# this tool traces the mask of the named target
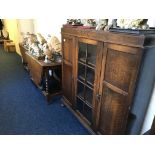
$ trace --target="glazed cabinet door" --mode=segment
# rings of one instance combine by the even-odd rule
[[[73,73],[73,69],[74,65],[73,65],[75,49],[74,44],[74,37],[67,35],[62,35],[62,53],[63,57],[62,70],[62,86],[63,96],[65,100],[66,100],[68,104],[72,106],[73,104],[74,85],[73,82],[74,84]]]
[[[83,38],[79,38],[77,42],[76,63],[76,98],[75,96],[76,104],[76,111],[79,115],[85,122],[87,125],[92,126],[93,124],[94,103],[94,96],[96,96],[95,93],[97,87],[98,81],[98,79],[100,75],[101,63],[102,52],[101,49],[102,43],[94,40],[85,39]]]
[[[96,119],[97,131],[102,134],[124,134],[125,132],[127,121],[128,115],[132,101],[132,98],[134,90],[138,72],[141,59],[142,51],[140,48],[128,47],[126,46],[106,43],[105,42],[103,52],[102,69],[99,92],[98,92],[101,97],[99,98],[100,102],[96,103]]]

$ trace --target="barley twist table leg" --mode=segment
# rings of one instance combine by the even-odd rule
[[[48,93],[48,72],[46,70],[45,75],[45,80],[46,90],[47,95]]]

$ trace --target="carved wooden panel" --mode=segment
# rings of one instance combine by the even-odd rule
[[[132,102],[131,101],[137,76],[140,60],[140,52],[138,48],[135,48],[121,45],[111,44],[106,44],[103,52],[104,57],[102,65],[103,70],[102,71],[101,81],[100,86],[101,94],[100,112],[99,119],[95,119],[98,121],[98,131],[103,134],[124,134],[125,132],[128,114]]]
[[[113,49],[108,49],[107,54],[106,66],[105,71],[105,78],[104,80],[113,85],[117,87],[126,91],[128,91],[132,75],[132,73],[136,66],[137,62],[137,55],[125,52],[118,51]]]
[[[100,133],[105,134],[122,134],[124,129],[124,127],[126,123],[126,118],[128,111],[128,107],[126,104],[126,100],[125,96],[114,91],[110,89],[105,86],[103,92],[102,97],[102,101],[101,105],[100,114],[99,129]]]

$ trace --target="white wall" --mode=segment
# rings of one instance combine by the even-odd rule
[[[150,102],[147,112],[145,118],[142,129],[141,134],[142,134],[149,130],[151,127],[155,114],[155,85],[154,88]]]
[[[18,34],[20,34],[19,31],[17,19],[3,19],[5,27],[5,29],[8,33],[9,31],[9,38],[15,43],[16,49],[16,51],[19,55],[20,53],[19,44],[20,40],[19,42],[20,35]]]
[[[20,31],[21,32],[27,33],[26,32],[34,33],[34,30],[33,19],[18,19],[18,24]]]
[[[33,19],[20,19],[16,20],[18,21],[18,28],[20,35],[19,34],[20,37],[19,39],[21,43],[22,39],[22,34],[26,34],[27,32],[34,33],[34,23]]]
[[[34,19],[34,29],[35,33],[41,33],[44,37],[48,37],[47,36],[49,33],[52,37],[53,35],[59,38],[60,41],[61,39],[61,28],[64,23],[66,23],[67,19],[53,18],[51,17],[50,19],[45,17],[45,19]]]
[[[150,27],[155,27],[155,19],[148,19],[148,23]]]

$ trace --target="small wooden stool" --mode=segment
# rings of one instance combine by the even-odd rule
[[[6,51],[9,52],[15,52],[16,51],[15,44],[12,42],[6,42]]]
[[[5,52],[7,49],[6,44],[9,42],[14,42],[11,40],[3,40],[4,46],[4,48]]]

